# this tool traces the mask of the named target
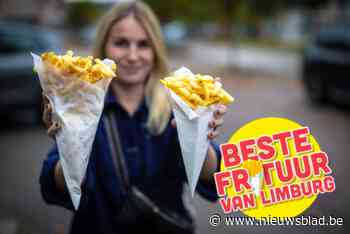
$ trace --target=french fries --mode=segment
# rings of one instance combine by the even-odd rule
[[[115,63],[113,63],[111,69],[99,59],[95,59],[91,56],[85,57],[73,56],[73,52],[69,50],[65,55],[57,55],[53,52],[46,52],[41,55],[42,60],[47,64],[57,69],[62,75],[69,76],[74,76],[86,81],[93,83],[105,78],[115,77],[115,74],[117,67]]]
[[[257,160],[253,160],[249,159],[247,160],[245,160],[242,164],[242,168],[244,168],[248,170],[249,177],[250,176],[255,176],[261,172],[263,171],[263,169],[261,161]]]
[[[215,80],[212,76],[196,74],[195,76],[189,75],[180,75],[167,77],[161,80],[161,83],[166,87],[181,97],[183,101],[189,105],[192,109],[196,109],[200,106],[207,106],[218,103],[224,104],[228,104],[234,102],[234,98],[223,89],[221,83]]]

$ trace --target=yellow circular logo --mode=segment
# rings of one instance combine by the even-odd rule
[[[240,211],[247,215],[258,219],[269,216],[278,217],[295,217],[302,213],[311,206],[319,194],[334,191],[335,187],[334,178],[330,175],[332,171],[329,166],[327,154],[321,150],[319,145],[310,132],[309,128],[287,119],[270,117],[255,120],[245,125],[232,135],[228,143],[220,145],[222,158],[221,171],[214,175],[220,204],[225,213]]]

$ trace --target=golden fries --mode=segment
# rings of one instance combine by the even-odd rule
[[[233,97],[224,90],[223,91],[221,83],[217,81],[212,77],[208,75],[202,75],[198,74],[193,76],[191,75],[179,75],[175,76],[167,77],[161,80],[161,83],[166,87],[171,90],[179,96],[193,109],[195,109],[200,106],[207,106],[216,103],[228,104],[234,101]]]
[[[74,56],[72,51],[67,51],[66,55],[57,55],[53,52],[47,52],[42,54],[41,57],[44,62],[58,69],[64,75],[70,75],[75,76],[81,79],[89,82],[94,83],[104,78],[111,78],[116,76],[115,72],[116,72],[117,67],[115,63],[112,64],[112,69],[105,64],[99,59],[95,59],[91,56],[86,57]]]
[[[257,160],[253,160],[249,159],[247,160],[245,160],[242,164],[242,168],[244,168],[248,170],[249,177],[250,176],[255,176],[260,173],[263,172],[263,169],[261,161]]]

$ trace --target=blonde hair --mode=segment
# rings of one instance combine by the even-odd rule
[[[170,103],[164,89],[158,79],[165,77],[169,72],[166,51],[162,34],[160,27],[159,21],[150,7],[141,1],[128,1],[124,2],[118,3],[105,14],[100,21],[97,30],[97,36],[95,42],[93,53],[94,57],[105,58],[105,46],[111,26],[118,21],[132,14],[144,28],[148,35],[155,55],[154,67],[147,81],[145,89],[145,96],[149,111],[147,123],[147,127],[152,134],[156,135],[161,134],[167,125],[171,114],[171,110]]]

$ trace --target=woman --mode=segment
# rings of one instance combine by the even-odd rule
[[[112,111],[118,125],[124,157],[129,173],[131,183],[136,186],[145,194],[162,207],[167,207],[182,216],[190,216],[183,203],[181,197],[183,185],[186,181],[186,177],[177,137],[176,124],[172,120],[170,102],[159,80],[168,74],[167,60],[159,23],[151,9],[141,1],[118,4],[103,17],[98,28],[97,38],[94,50],[94,56],[101,58],[106,57],[115,60],[118,65],[118,78],[112,81],[106,100],[102,120],[107,111]],[[146,217],[140,217],[134,225],[125,225],[116,219],[125,201],[127,195],[121,191],[119,182],[116,175],[103,121],[100,122],[96,135],[85,179],[82,185],[82,196],[79,209],[75,212],[70,233],[132,233],[136,230],[150,231],[154,232],[155,228]],[[46,202],[72,209],[72,203],[66,188],[57,148],[53,147],[43,165],[40,179],[42,195]],[[202,170],[197,188],[197,192],[213,202],[217,199],[212,175],[219,169],[219,152],[217,146],[212,143],[209,147],[206,160]],[[222,116],[226,111],[225,106],[219,106],[214,113],[213,119],[210,123],[211,130],[208,134],[208,139],[214,139],[218,134],[216,128],[223,124]],[[50,136],[54,136],[60,127],[51,121],[51,106],[44,97],[46,103],[43,118]]]

